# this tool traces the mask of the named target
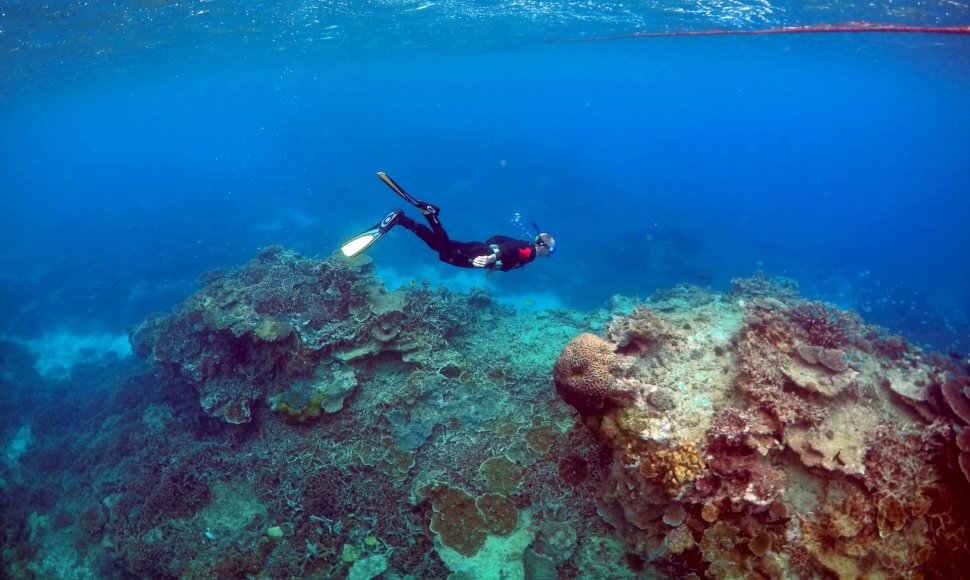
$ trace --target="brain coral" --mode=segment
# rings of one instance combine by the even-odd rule
[[[563,400],[583,414],[600,411],[605,407],[618,392],[616,384],[617,361],[611,344],[590,333],[583,333],[577,336],[564,347],[556,361],[553,369],[555,385],[558,393]]]

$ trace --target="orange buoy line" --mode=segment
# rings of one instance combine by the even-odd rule
[[[835,33],[909,33],[932,34],[953,34],[970,35],[970,26],[949,26],[935,27],[854,22],[834,25],[808,25],[755,30],[727,30],[721,29],[694,31],[638,32],[623,35],[590,37],[564,37],[547,39],[547,42],[577,42],[608,41],[641,38],[679,37],[696,36],[730,36]]]

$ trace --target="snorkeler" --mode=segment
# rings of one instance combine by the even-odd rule
[[[439,207],[413,198],[383,172],[377,172],[378,177],[408,203],[419,209],[428,221],[430,228],[416,222],[399,209],[393,211],[377,224],[354,237],[341,246],[342,253],[349,257],[355,256],[367,249],[397,224],[410,230],[438,254],[440,260],[452,265],[468,268],[486,268],[506,271],[523,266],[533,261],[538,256],[547,257],[556,251],[555,241],[550,234],[543,232],[534,224],[536,235],[531,242],[504,236],[492,236],[484,242],[462,242],[451,240],[438,219]]]

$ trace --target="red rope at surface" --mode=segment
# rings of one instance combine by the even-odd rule
[[[932,27],[885,24],[874,24],[862,22],[835,25],[809,25],[756,30],[721,30],[650,32],[640,32],[623,35],[592,37],[569,37],[548,39],[547,42],[578,42],[605,41],[644,38],[700,36],[760,35],[803,34],[834,33],[910,33],[933,34],[953,34],[970,35],[970,26],[954,26]]]

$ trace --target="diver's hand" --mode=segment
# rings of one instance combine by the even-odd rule
[[[491,254],[487,255],[479,256],[473,259],[472,265],[477,268],[483,268],[488,267],[494,264],[497,258],[495,254]]]

